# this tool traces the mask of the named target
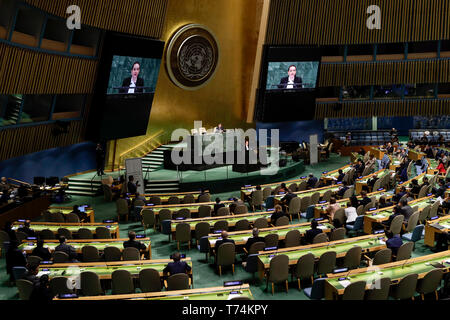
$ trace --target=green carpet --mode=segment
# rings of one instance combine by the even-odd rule
[[[192,248],[189,252],[185,244],[180,251],[191,257],[193,264],[194,284],[195,288],[222,286],[224,281],[233,280],[242,280],[250,283],[252,293],[255,299],[301,300],[308,299],[302,292],[298,290],[296,281],[290,281],[289,286],[289,293],[286,294],[282,285],[276,286],[274,296],[271,295],[270,286],[268,291],[265,291],[265,280],[259,282],[257,273],[253,279],[252,274],[246,272],[240,263],[236,264],[235,273],[233,276],[231,268],[223,270],[222,277],[220,277],[212,264],[213,261],[211,257],[209,264],[205,262],[205,254],[199,252],[196,248]],[[85,197],[73,196],[71,201],[63,204],[70,207],[74,204],[90,204],[95,211],[95,218],[96,222],[102,222],[102,220],[109,218],[116,218],[116,212],[115,203],[111,202],[105,202],[102,196],[96,197]],[[151,238],[152,244],[152,259],[167,259],[176,249],[176,242],[168,242],[168,236],[148,229],[147,234]],[[318,177],[324,171],[332,170],[340,167],[348,163],[349,158],[332,155],[328,161],[319,163],[311,166],[306,166],[305,175],[311,173]],[[19,298],[16,287],[8,287],[7,282],[8,279],[5,268],[5,260],[3,257],[0,261],[0,300],[15,300]],[[139,223],[135,222],[120,223],[120,238],[127,238],[127,234],[129,230],[134,230],[142,234],[143,229]],[[413,257],[425,255],[432,252],[423,245],[423,239],[416,244],[416,248],[413,253]],[[240,197],[240,190],[233,192],[212,195],[212,200],[219,196],[222,200],[231,197]],[[294,220],[293,223],[298,223],[298,220]],[[304,285],[309,285],[308,281]],[[301,222],[307,222],[302,219]]]

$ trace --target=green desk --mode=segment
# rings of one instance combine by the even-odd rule
[[[370,235],[373,231],[373,223],[381,223],[388,220],[390,215],[393,214],[394,206],[391,206],[373,211],[368,213],[364,217],[364,232]],[[423,198],[417,199],[409,202],[408,205],[412,207],[418,206],[418,211],[420,211],[428,205],[429,205],[435,202],[432,200],[433,196],[429,196]]]
[[[420,280],[427,273],[436,268],[430,264],[433,263],[441,263],[446,267],[441,269],[445,272],[449,272],[450,264],[450,251],[446,251],[438,253],[415,258],[371,267],[352,270],[348,273],[332,274],[326,275],[328,276],[325,283],[325,298],[328,300],[336,299],[343,294],[346,286],[356,281],[365,281],[367,284],[365,289],[369,289],[372,287],[372,283],[379,279],[386,277],[391,278],[391,284],[394,284],[409,274],[417,273]],[[348,279],[343,281],[338,279],[345,277]]]
[[[73,212],[73,207],[65,207],[51,206],[46,210],[52,213],[60,212],[65,215],[69,214],[69,213]],[[86,207],[85,212],[89,219],[91,223],[94,223],[95,221],[95,214],[93,209],[91,208],[87,208]]]
[[[66,244],[73,246],[78,253],[82,253],[82,248],[87,245],[96,247],[99,251],[103,251],[107,247],[116,247],[122,251],[124,250],[123,242],[129,240],[127,239],[78,239],[76,240],[66,240]],[[24,240],[22,244],[19,245],[19,249],[26,252],[28,255],[32,253],[33,250],[36,246],[36,241]],[[45,240],[44,247],[49,249],[50,252],[53,252],[58,245],[60,244],[58,240]],[[143,238],[139,239],[136,239],[146,245],[147,249],[146,250],[149,259],[151,259],[151,242],[150,238]]]
[[[357,179],[355,183],[355,193],[359,195],[362,190],[363,185],[367,185],[369,178],[370,180],[373,176],[377,175],[377,178],[380,179],[384,178],[386,175],[391,174],[391,171],[388,169],[382,169],[373,173],[361,178],[362,179]]]
[[[262,190],[265,188],[270,188],[273,190],[277,187],[281,185],[281,183],[285,183],[288,188],[290,184],[295,183],[299,184],[300,183],[308,180],[308,179],[307,175],[298,179],[283,181],[275,183],[272,183],[260,185]],[[248,185],[241,188],[241,200],[245,201],[245,196],[249,196],[252,192],[256,190],[256,186],[254,186]]]
[[[449,232],[450,230],[450,216],[445,216],[438,219],[434,220],[427,221],[426,225],[425,226],[425,233],[424,244],[433,247],[435,246],[436,234],[439,233]]]
[[[335,192],[338,191],[341,186],[342,185],[330,185],[332,186],[327,186],[325,187],[307,190],[298,192],[294,192],[297,196],[301,198],[309,196],[312,196],[314,193],[319,192],[321,197],[326,191],[331,190],[331,192]],[[275,195],[275,204],[279,203],[284,196],[285,195]]]
[[[385,241],[378,238],[384,238],[384,234],[379,234],[375,235],[369,235],[330,242],[309,245],[282,249],[271,251],[263,251],[259,252],[259,256],[258,267],[261,280],[270,268],[270,261],[272,257],[278,254],[286,254],[289,258],[289,266],[295,265],[300,257],[311,252],[318,260],[323,253],[330,251],[335,251],[337,255],[337,258],[344,257],[348,250],[354,246],[358,246],[362,247],[362,253],[374,252],[386,248]]]
[[[426,157],[426,154],[422,152],[419,152],[415,150],[410,149],[408,152],[408,157],[409,159],[414,161],[422,159],[422,157]]]
[[[339,170],[342,170],[344,174],[351,170],[352,168],[351,164],[349,164],[347,165],[342,167],[328,172],[322,174],[321,179],[326,180],[324,181],[336,180],[339,175]]]
[[[159,215],[159,212],[163,209],[167,209],[174,213],[180,210],[181,209],[189,209],[191,213],[198,213],[200,205],[201,206],[209,206],[213,209],[215,202],[207,202],[205,203],[200,203],[180,204],[168,205],[146,206],[141,207],[144,209],[150,209],[154,211],[155,215]],[[221,203],[226,204],[224,205],[230,204],[234,201],[221,201]]]
[[[170,259],[161,259],[157,260],[150,260],[128,261],[104,262],[80,263],[70,263],[47,265],[39,269],[38,277],[47,273],[50,279],[57,276],[73,277],[75,278],[79,276],[82,271],[91,271],[97,274],[100,279],[111,279],[112,273],[116,270],[126,270],[130,272],[133,277],[138,277],[140,271],[147,268],[151,268],[156,270],[160,273],[160,277],[164,277],[163,270],[169,262],[174,262]],[[190,257],[181,260],[185,260],[192,268],[192,262]],[[188,273],[193,283],[193,278],[192,276],[193,269]]]
[[[186,195],[190,195],[194,196],[194,199],[197,200],[199,195],[202,194],[198,191],[194,191],[192,192],[169,193],[165,193],[145,194],[141,195],[144,196],[148,201],[152,197],[159,197],[161,201],[161,203],[166,204],[168,203],[168,199],[171,197],[176,197],[180,199],[180,201],[182,201]],[[130,195],[131,200],[133,197],[134,199],[134,195]],[[207,189],[206,192],[210,192]]]
[[[435,175],[433,174],[429,174],[424,172],[424,173],[421,174],[401,184],[397,185],[396,189],[396,193],[398,193],[399,192],[401,187],[403,186],[407,188],[408,189],[411,182],[415,179],[417,180],[419,185],[421,185],[423,182],[423,178],[426,177],[427,177],[429,181]],[[434,186],[435,185],[431,186],[434,187]]]
[[[301,224],[296,224],[283,226],[279,227],[265,228],[259,230],[259,237],[264,237],[269,234],[278,234],[280,240],[284,240],[288,232],[292,230],[298,230],[303,237],[307,230],[311,229],[311,223],[303,223]],[[245,245],[250,237],[252,237],[252,230],[243,230],[245,231],[228,232],[228,238],[234,240],[236,245]],[[334,228],[332,224],[328,223],[328,220],[324,220],[320,222],[319,228],[324,232],[329,233]],[[213,248],[216,242],[222,235],[216,234],[208,235],[209,239],[210,247]]]
[[[30,222],[30,228],[37,232],[39,232],[45,229],[49,229],[51,231],[56,235],[59,228],[65,228],[72,232],[72,234],[77,233],[80,228],[85,228],[90,230],[94,235],[97,227],[103,226],[109,229],[112,237],[117,239],[119,235],[119,226],[117,222],[108,224],[104,223],[57,223],[45,222],[41,223],[37,222]],[[22,222],[14,222],[12,229],[16,230],[22,226]]]
[[[66,300],[90,300],[94,301],[105,300],[121,300],[125,299],[130,300],[206,300],[210,301],[217,300],[229,300],[236,297],[240,297],[244,296],[252,300],[254,299],[250,290],[249,284],[244,284],[240,286],[222,287],[217,287],[194,289],[170,291],[152,292],[146,293],[130,294],[114,295],[94,296],[80,297],[73,299],[63,299]],[[53,300],[62,300],[57,298],[56,298]]]

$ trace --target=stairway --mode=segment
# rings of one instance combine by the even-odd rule
[[[21,107],[22,101],[22,97],[17,96],[13,95],[10,95],[6,110],[4,116],[3,115],[4,121],[4,125],[9,124],[15,124],[17,123]]]
[[[149,180],[145,186],[145,192],[146,194],[151,193],[175,193],[180,191],[179,186],[179,181],[177,180]]]
[[[73,178],[69,178],[68,185],[69,185],[67,191],[66,189],[66,194],[72,195],[83,196],[96,196],[100,194],[101,192],[101,182],[100,180],[96,181],[91,181],[91,179],[82,179],[74,177]]]
[[[149,172],[155,171],[164,167],[164,151],[172,148],[171,147],[170,145],[162,145],[151,152],[142,158],[142,167],[144,174],[148,171]]]

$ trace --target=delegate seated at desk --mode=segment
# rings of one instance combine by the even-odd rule
[[[130,231],[128,234],[129,240],[125,241],[123,244],[124,248],[131,247],[133,247],[139,250],[144,250],[146,249],[146,245],[140,242],[135,240],[136,236],[136,234],[134,231]]]
[[[181,261],[181,256],[179,252],[175,252],[172,256],[173,262],[168,263],[168,265],[163,269],[163,273],[165,274],[170,273],[168,274],[172,275],[180,273],[188,273],[191,269],[191,268],[185,261]]]

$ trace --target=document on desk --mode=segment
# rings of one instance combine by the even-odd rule
[[[345,288],[352,283],[348,280],[340,280],[339,283]]]
[[[327,227],[322,225],[317,227],[318,228],[322,230],[328,229],[327,228]]]

